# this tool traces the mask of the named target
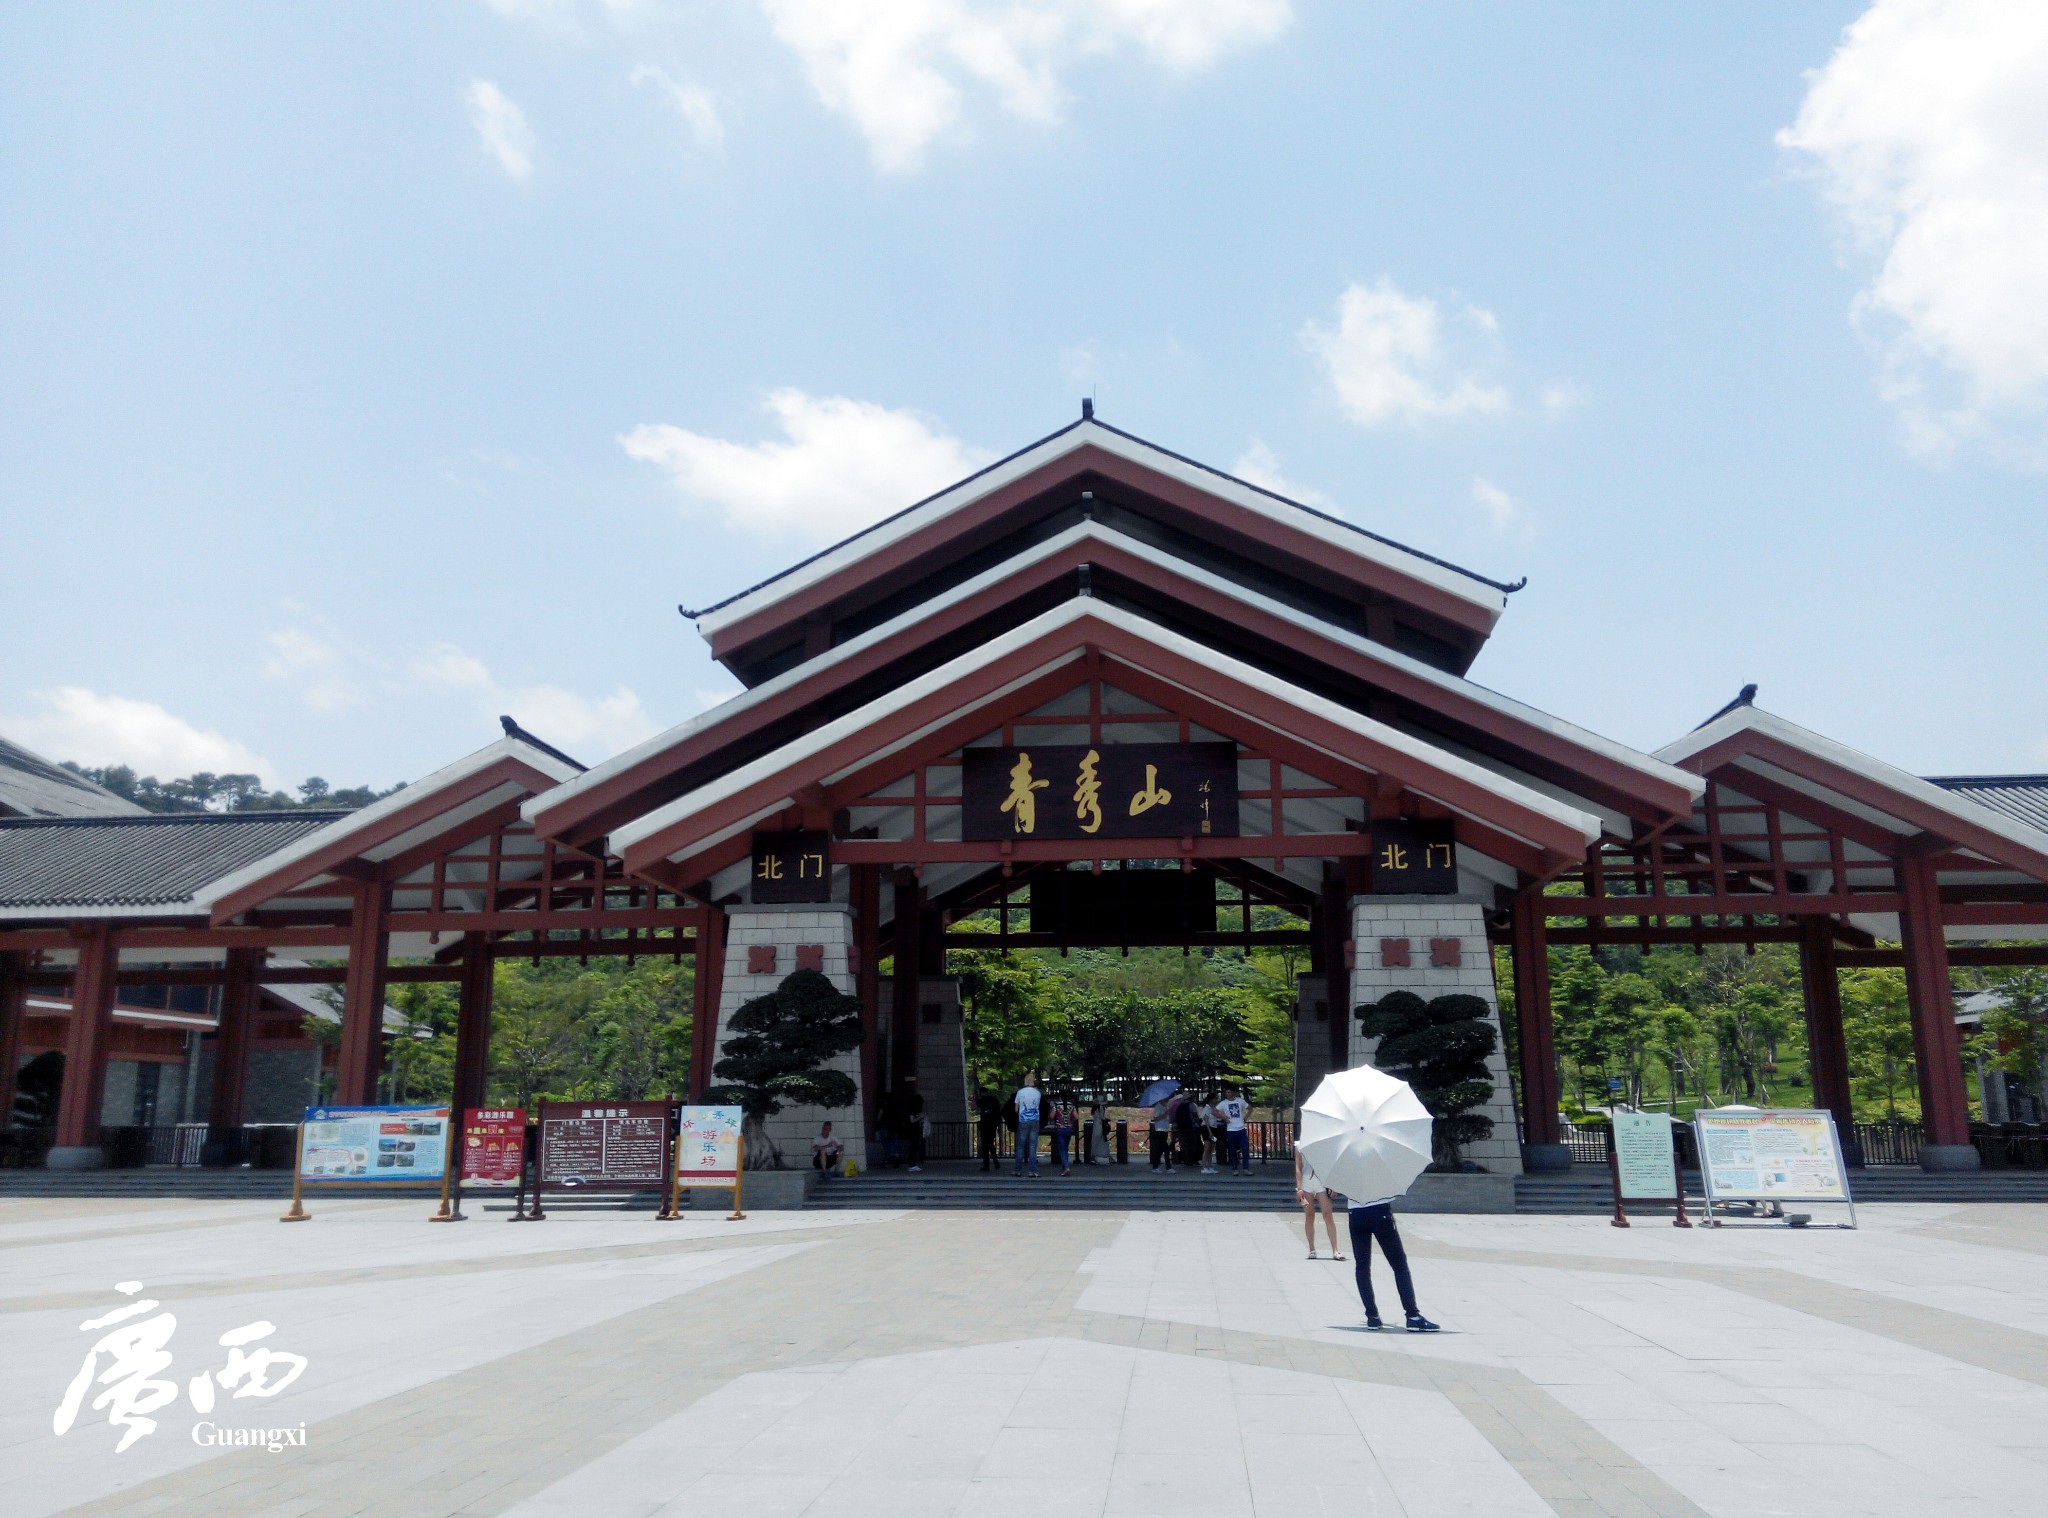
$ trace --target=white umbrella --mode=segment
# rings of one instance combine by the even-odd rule
[[[1368,1064],[1327,1075],[1301,1108],[1299,1149],[1324,1185],[1351,1198],[1372,1201],[1403,1193],[1432,1160],[1432,1118],[1410,1085]]]

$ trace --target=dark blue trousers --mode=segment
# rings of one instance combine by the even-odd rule
[[[1415,1315],[1419,1313],[1403,1244],[1389,1203],[1349,1209],[1349,1228],[1357,1288],[1368,1317],[1379,1317],[1371,1281],[1370,1255],[1373,1243],[1377,1241],[1393,1272],[1397,1291],[1405,1313]]]

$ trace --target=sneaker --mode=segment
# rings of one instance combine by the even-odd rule
[[[1365,1326],[1368,1331],[1382,1331],[1384,1327],[1383,1320],[1376,1316],[1367,1316]]]
[[[1407,1314],[1406,1323],[1406,1330],[1412,1333],[1432,1333],[1440,1331],[1439,1326],[1418,1313]]]
[[[1204,1175],[1213,1175],[1219,1173],[1212,1167],[1202,1167],[1200,1173]]]
[[[913,1165],[909,1167],[909,1173],[920,1173],[922,1168],[920,1165]]]

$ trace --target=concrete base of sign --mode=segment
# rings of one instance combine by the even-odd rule
[[[47,1151],[45,1167],[51,1170],[86,1170],[103,1168],[105,1164],[104,1151],[97,1145],[84,1146],[56,1146]]]
[[[1919,1166],[1926,1172],[1974,1171],[1981,1168],[1982,1158],[1975,1146],[1970,1144],[1940,1144],[1922,1143],[1920,1150]]]
[[[1515,1209],[1515,1176],[1485,1173],[1424,1173],[1395,1204],[1396,1212],[1477,1214],[1486,1213],[1513,1213]]]
[[[815,1170],[750,1170],[744,1175],[743,1202],[745,1211],[799,1210],[804,1207],[813,1189],[824,1181]],[[731,1210],[730,1192],[724,1190],[696,1189],[690,1193],[690,1210]]]
[[[1525,1144],[1521,1146],[1523,1169],[1528,1173],[1570,1172],[1575,1162],[1568,1146],[1563,1144]]]

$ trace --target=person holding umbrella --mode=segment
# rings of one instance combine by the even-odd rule
[[[1439,1326],[1420,1313],[1405,1252],[1391,1206],[1430,1162],[1433,1119],[1409,1085],[1367,1064],[1328,1075],[1301,1108],[1300,1158],[1328,1187],[1341,1191],[1350,1199],[1348,1220],[1358,1289],[1369,1330],[1383,1329],[1371,1281],[1371,1248],[1377,1242],[1392,1269],[1408,1332],[1439,1332]]]
[[[1171,1117],[1170,1100],[1179,1089],[1179,1081],[1169,1078],[1155,1081],[1146,1087],[1139,1100],[1139,1106],[1150,1108],[1148,1141],[1150,1166],[1153,1173],[1173,1174],[1175,1169],[1171,1147]]]

